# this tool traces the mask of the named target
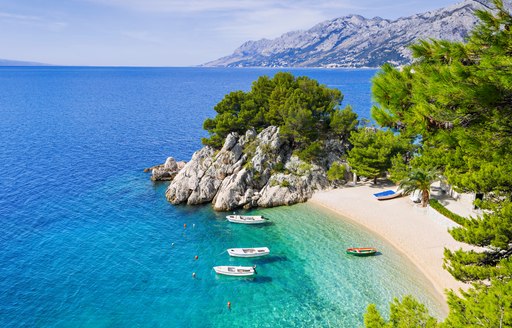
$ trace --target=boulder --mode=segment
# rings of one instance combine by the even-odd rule
[[[185,166],[186,162],[182,161],[178,163],[173,157],[168,157],[164,164],[155,166],[145,170],[145,172],[150,171],[152,175],[151,178],[154,181],[169,181],[173,180],[180,170]]]
[[[190,205],[199,204],[212,201],[224,179],[239,170],[245,160],[242,155],[242,146],[238,143],[239,135],[231,132],[228,136],[221,150],[217,152],[212,148],[208,146],[204,147],[193,155],[191,161],[187,163],[183,169],[178,173],[169,186],[166,192],[166,196],[169,201],[174,204],[186,203]]]
[[[164,169],[171,171],[175,171],[178,170],[178,166],[176,160],[172,157],[168,157],[164,164]]]

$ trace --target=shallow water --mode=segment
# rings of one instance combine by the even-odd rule
[[[271,70],[79,68],[0,68],[0,233],[0,325],[4,327],[25,326],[52,327],[156,327],[216,327],[227,325],[257,327],[294,326],[323,326],[354,327],[362,325],[362,315],[368,303],[375,303],[385,313],[392,297],[410,293],[420,298],[437,314],[440,306],[429,293],[430,285],[405,258],[389,245],[357,226],[334,217],[332,213],[306,204],[258,211],[270,217],[273,223],[263,226],[247,226],[228,223],[223,214],[213,212],[209,206],[172,206],[164,200],[165,183],[152,183],[142,169],[162,161],[170,155],[187,160],[199,146],[202,119],[213,114],[212,107],[227,92],[238,89],[246,90],[258,75],[275,73]],[[341,85],[349,103],[364,117],[369,111],[369,79],[375,71],[297,70],[297,74],[312,76],[331,86]],[[224,264],[257,265],[259,274],[254,278],[234,278],[216,276],[211,267]],[[226,247],[269,246],[272,255],[259,259],[233,259],[226,254]],[[343,253],[349,246],[376,246],[383,254],[368,258],[354,258]],[[233,303],[230,311],[225,304]]]

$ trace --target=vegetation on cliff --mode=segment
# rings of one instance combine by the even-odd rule
[[[419,142],[420,147],[414,157],[396,164],[412,169],[419,168],[441,170],[449,183],[463,191],[480,192],[487,196],[476,205],[485,210],[483,216],[465,220],[461,227],[450,231],[456,240],[486,248],[483,252],[445,251],[445,268],[456,278],[462,281],[474,283],[474,288],[460,296],[450,291],[448,301],[450,311],[447,319],[442,324],[415,325],[407,327],[441,326],[446,327],[512,327],[512,203],[512,58],[512,16],[504,7],[501,0],[493,0],[496,10],[476,12],[482,23],[475,28],[466,44],[435,40],[423,41],[411,47],[416,60],[412,65],[397,70],[386,64],[373,82],[373,94],[378,104],[372,111],[372,115],[381,126],[394,129],[403,136],[413,138]],[[410,306],[406,302],[393,305],[402,307],[401,315],[386,322],[376,315],[374,307],[368,309],[366,327],[402,327],[410,312],[405,309]],[[426,310],[421,308],[418,315],[424,315]]]
[[[202,140],[205,147],[195,153],[190,161],[176,175],[167,189],[166,197],[173,204],[198,204],[211,202],[216,211],[229,211],[237,208],[268,207],[293,204],[309,200],[314,191],[329,188],[332,184],[327,178],[327,168],[345,154],[348,147],[348,136],[358,125],[357,115],[348,107],[340,109],[342,95],[339,90],[328,88],[307,77],[295,77],[289,73],[279,72],[272,78],[265,76],[258,78],[248,92],[238,91],[229,93],[215,106],[216,116],[205,120],[204,125],[210,136]]]
[[[203,144],[211,146],[217,149],[221,148],[227,135],[232,132],[236,132],[242,135],[249,129],[254,128],[258,133],[270,126],[280,127],[281,133],[291,142],[299,157],[305,160],[311,160],[323,155],[324,141],[333,137],[344,137],[357,126],[357,116],[349,106],[340,111],[340,104],[343,98],[340,90],[328,88],[307,77],[294,77],[291,73],[279,72],[272,79],[264,75],[254,82],[250,91],[246,92],[240,91],[232,92],[225,96],[214,108],[217,113],[216,117],[206,119],[203,126],[210,134],[209,138],[203,138]]]

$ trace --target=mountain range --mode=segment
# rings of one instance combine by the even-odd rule
[[[411,53],[408,46],[418,40],[431,38],[455,41],[464,41],[470,30],[478,23],[478,19],[473,12],[478,9],[489,9],[491,1],[483,0],[466,0],[460,3],[436,10],[394,20],[390,20],[377,17],[368,19],[358,15],[351,15],[327,21],[320,23],[308,30],[289,32],[273,40],[266,39],[245,42],[230,55],[207,63],[201,66],[214,67],[345,67],[349,68],[378,67],[387,62],[397,66],[411,63]]]
[[[48,64],[41,63],[35,62],[22,61],[14,60],[0,59],[0,66],[48,66]]]

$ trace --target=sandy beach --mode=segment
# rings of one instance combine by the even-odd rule
[[[447,271],[442,268],[444,247],[453,250],[461,248],[470,249],[468,245],[455,241],[448,232],[449,228],[456,226],[456,224],[429,207],[424,209],[419,205],[412,202],[408,196],[384,201],[377,201],[372,194],[391,188],[384,186],[375,186],[371,184],[362,184],[351,187],[347,187],[327,191],[317,192],[309,202],[322,206],[338,213],[345,218],[353,221],[361,225],[385,239],[408,257],[428,279],[439,295],[440,300],[446,300],[445,289],[452,289],[467,288],[467,285],[455,280]],[[357,245],[361,246],[372,246],[370,245]]]

